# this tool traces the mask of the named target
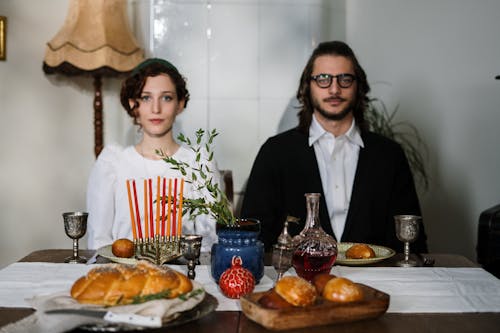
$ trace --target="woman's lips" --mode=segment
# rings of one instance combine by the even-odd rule
[[[156,119],[151,119],[149,120],[152,124],[157,125],[163,122],[163,119],[158,119],[154,118]]]

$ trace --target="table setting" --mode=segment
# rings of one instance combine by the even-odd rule
[[[450,268],[436,267],[432,268],[422,267],[408,268],[392,267],[334,266],[330,273],[367,285],[390,295],[390,303],[386,313],[427,313],[500,312],[500,281],[481,268]],[[72,283],[95,265],[78,264],[74,265],[50,263],[14,263],[0,271],[0,307],[34,307],[30,301],[39,295],[56,294],[62,291],[68,293]],[[196,267],[197,275],[196,281],[203,285],[206,293],[213,296],[217,303],[216,311],[241,311],[240,300],[230,299],[222,294],[210,275],[210,266],[200,265]],[[253,292],[263,292],[273,287],[276,272],[272,266],[266,266],[264,276]],[[172,265],[177,270],[187,273],[187,267]],[[285,275],[295,275],[291,269]]]
[[[238,248],[229,247],[235,254],[223,273],[214,272],[214,251],[210,254],[200,254],[201,236],[182,234],[182,228],[177,224],[175,235],[168,226],[163,234],[161,222],[155,231],[151,220],[144,221],[145,233],[136,228],[132,240],[119,240],[98,249],[92,257],[86,259],[78,250],[78,240],[85,235],[87,214],[83,212],[69,212],[63,214],[65,232],[73,241],[72,255],[61,262],[16,262],[0,270],[0,308],[33,308],[34,313],[16,322],[0,327],[0,332],[64,332],[74,329],[94,331],[126,331],[173,327],[200,320],[214,312],[239,313],[262,327],[274,330],[282,330],[374,320],[388,314],[429,314],[500,313],[500,281],[480,267],[433,267],[433,262],[425,268],[428,256],[420,258],[410,255],[409,245],[418,235],[418,217],[409,215],[395,216],[398,239],[406,244],[402,259],[387,267],[381,266],[399,256],[392,249],[374,244],[354,243],[338,243],[323,233],[315,231],[318,196],[311,195],[308,203],[311,212],[303,234],[293,237],[287,234],[287,221],[271,255],[271,261],[264,266],[264,254],[259,252],[258,229],[237,229],[251,240],[250,253],[259,253],[257,263],[263,267],[245,267],[245,259],[237,255]],[[308,304],[294,304],[277,288],[287,280],[303,283],[306,288],[301,287],[296,290],[312,288],[313,296]],[[180,282],[174,285],[167,283],[166,293],[155,291],[144,292],[147,282],[142,283],[140,290],[130,285],[143,273],[155,281],[162,277],[171,282],[175,275]],[[345,283],[333,295],[346,286],[360,293],[360,297],[354,300],[330,299],[326,291],[334,282]],[[88,288],[91,298],[82,298],[74,293],[81,281],[97,286]],[[103,285],[109,285],[106,294],[115,297],[103,303],[92,298]],[[282,308],[273,303],[264,303],[271,294],[288,304]],[[322,250],[320,264],[316,264],[314,251],[310,253],[311,244]],[[107,276],[116,270],[122,275],[111,282]],[[124,252],[116,250],[119,241],[121,246],[130,247]],[[200,263],[200,258],[207,255],[211,262]],[[173,294],[178,285],[188,288]],[[294,288],[282,287],[292,292],[296,292]],[[134,227],[140,228],[137,218]]]

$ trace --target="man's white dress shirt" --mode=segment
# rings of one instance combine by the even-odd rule
[[[343,233],[350,201],[353,185],[359,154],[360,147],[364,147],[360,132],[353,119],[351,127],[346,133],[336,137],[332,134],[324,129],[313,115],[309,131],[309,145],[313,145],[315,152],[328,211],[332,228],[336,237],[337,241],[340,241]]]

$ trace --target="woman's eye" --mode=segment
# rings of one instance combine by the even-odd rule
[[[173,99],[172,96],[164,96],[161,98],[165,101],[171,101]]]
[[[146,95],[142,96],[140,98],[141,101],[145,101],[145,102],[150,100],[151,98],[150,96]]]

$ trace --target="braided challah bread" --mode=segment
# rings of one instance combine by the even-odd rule
[[[145,261],[141,261],[134,265],[126,265],[114,264],[104,265],[90,270],[87,275],[80,278],[73,284],[71,291],[71,296],[80,303],[92,304],[108,306],[119,305],[144,302],[153,298],[174,298],[180,295],[191,291],[193,287],[191,281],[183,274],[167,267],[159,267]]]

